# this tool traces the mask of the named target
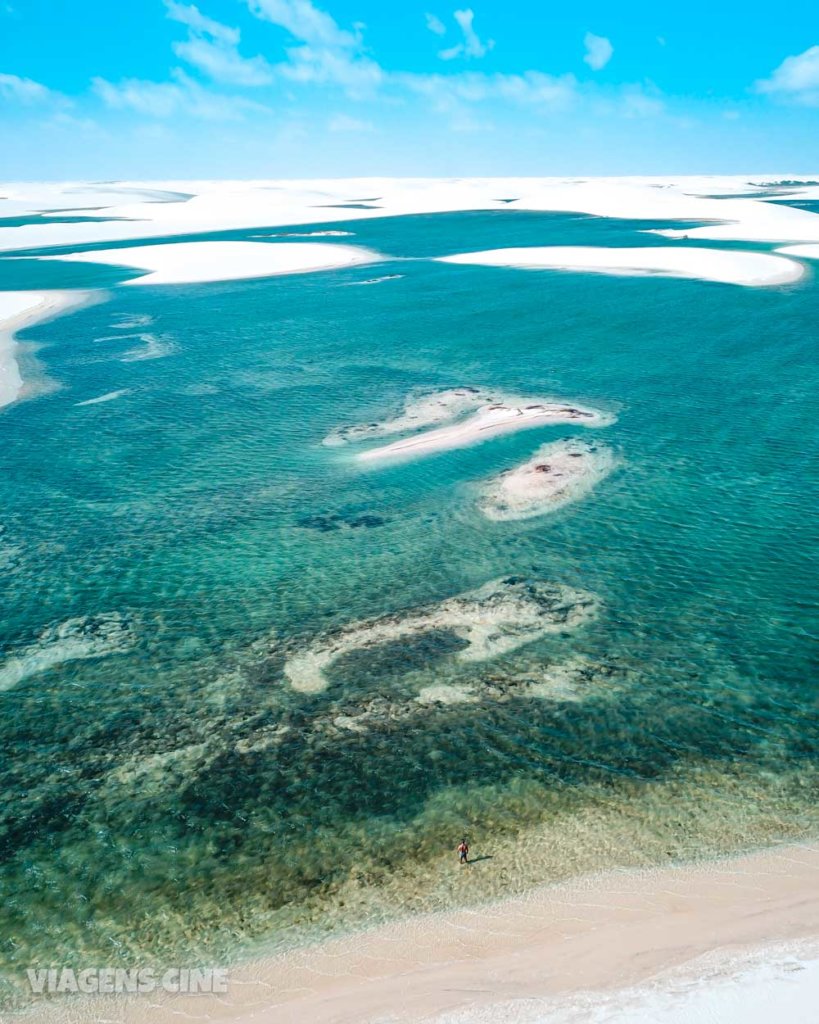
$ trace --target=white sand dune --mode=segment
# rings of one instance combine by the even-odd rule
[[[498,249],[440,257],[437,261],[446,263],[530,269],[579,270],[603,273],[629,275],[653,274],[698,279],[747,286],[779,285],[795,281],[804,275],[804,268],[794,261],[776,255],[693,247],[645,247],[619,248],[563,246]]]
[[[450,425],[419,433],[384,446],[359,453],[356,458],[364,463],[399,458],[416,457],[442,451],[466,447],[500,435],[543,426],[569,423],[589,427],[599,427],[611,424],[612,418],[599,411],[550,400],[526,399],[506,399],[482,407],[471,416]]]
[[[87,304],[92,300],[91,293],[80,291],[12,291],[0,292],[0,407],[10,404],[20,397],[23,385],[15,353],[17,348],[16,333],[28,326],[54,318],[71,309]]]
[[[248,279],[332,269],[382,260],[380,255],[364,248],[338,244],[318,243],[281,243],[204,241],[172,243],[56,255],[38,258],[131,267],[150,272],[145,275],[123,283],[130,285],[151,285],[191,283]]]
[[[610,449],[572,438],[541,446],[530,460],[497,476],[483,485],[478,505],[486,517],[498,521],[527,519],[550,513],[589,494],[594,488],[615,466],[616,460]]]
[[[796,179],[790,174],[753,176],[645,177],[580,179],[540,178],[488,178],[420,179],[384,178],[306,180],[123,182],[108,186],[90,186],[85,183],[10,183],[2,186],[0,217],[33,214],[36,223],[0,228],[0,250],[145,239],[229,229],[294,227],[415,214],[477,210],[568,212],[594,216],[669,222],[668,233],[693,237],[790,242],[819,241],[819,215],[765,199],[771,182]],[[87,223],[60,223],[60,211],[71,208],[71,212],[95,218]],[[364,210],[348,205],[356,195],[380,196]],[[813,185],[791,186],[777,195],[810,195]],[[76,206],[86,196],[87,208]],[[698,228],[675,222],[700,223]]]
[[[777,248],[777,252],[784,255],[807,259],[819,259],[819,244],[801,244]]]

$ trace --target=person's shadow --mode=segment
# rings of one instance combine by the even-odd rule
[[[493,859],[493,855],[484,855],[469,859],[467,863],[470,864],[474,864],[486,860]]]

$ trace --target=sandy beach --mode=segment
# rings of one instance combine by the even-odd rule
[[[571,1013],[600,1005],[615,1009],[636,999],[671,998],[668,991],[684,993],[694,984],[717,986],[754,964],[789,962],[793,973],[819,956],[819,846],[805,843],[721,860],[649,870],[614,871],[582,878],[480,908],[422,916],[232,969],[228,996],[56,1002],[40,1020],[75,1022],[105,1020],[111,1024],[163,1024],[183,1020],[270,1024],[356,1024],[433,1021],[444,1015],[488,1022],[590,1020]],[[816,978],[806,970],[805,1017],[788,1017],[788,1024],[809,1024]],[[458,869],[453,857],[453,871],[491,871],[491,860]],[[594,1020],[639,1020],[635,1017],[596,1016]]]
[[[16,332],[33,325],[56,317],[70,309],[84,305],[91,300],[88,292],[74,291],[10,291],[0,293],[0,407],[10,404],[19,398],[24,386],[16,358]]]

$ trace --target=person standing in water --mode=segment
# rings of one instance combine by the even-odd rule
[[[459,862],[461,865],[468,864],[468,856],[469,848],[465,837],[464,837],[457,849],[459,858]]]

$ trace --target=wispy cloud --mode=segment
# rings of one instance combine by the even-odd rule
[[[283,28],[295,38],[311,45],[338,48],[354,48],[358,43],[357,35],[341,28],[330,14],[315,7],[310,0],[248,0],[248,7],[256,17],[266,20]]]
[[[494,40],[489,40],[485,43],[479,38],[473,26],[474,18],[474,13],[471,9],[455,10],[453,16],[463,35],[463,41],[439,52],[439,57],[444,60],[451,60],[461,56],[469,58],[481,58],[494,47]]]
[[[63,99],[60,94],[53,91],[44,85],[31,79],[22,77],[12,74],[0,73],[0,98],[25,104],[39,103]]]
[[[427,29],[437,35],[444,35],[446,32],[446,28],[442,21],[435,15],[430,13],[426,13],[425,16],[426,25]]]
[[[183,60],[200,70],[215,82],[246,86],[257,86],[269,84],[274,78],[273,70],[261,55],[250,58],[243,57],[238,50],[240,39],[239,30],[225,25],[202,14],[196,6],[183,4],[170,0],[166,0],[167,17],[188,27],[188,39],[173,44],[174,53]]]
[[[248,0],[249,10],[258,17],[286,30],[299,45],[287,49],[287,61],[276,66],[276,70],[285,78],[302,83],[329,84],[341,86],[350,96],[358,98],[371,94],[384,80],[384,73],[379,64],[364,53],[359,25],[352,31],[340,27],[329,14],[315,7],[310,0]]]
[[[614,52],[612,44],[608,38],[600,36],[587,32],[584,38],[584,44],[586,51],[584,58],[585,63],[595,71],[600,70],[608,64]]]
[[[115,84],[99,77],[92,78],[92,88],[107,106],[113,109],[128,109],[145,116],[161,119],[180,114],[200,119],[221,121],[240,120],[247,111],[267,112],[267,108],[246,98],[215,94],[204,88],[177,68],[172,74],[172,81],[156,82],[130,78]]]
[[[335,133],[371,133],[375,131],[375,127],[371,122],[363,120],[344,114],[337,114],[328,121],[328,130]]]
[[[758,81],[755,86],[756,91],[780,96],[806,106],[819,106],[819,44],[809,48],[799,55],[789,56],[776,68],[768,79]]]
[[[498,73],[466,72],[455,74],[426,74],[396,73],[391,79],[408,89],[431,99],[438,110],[450,111],[455,103],[478,103],[489,100],[504,100],[525,105],[537,105],[547,107],[566,107],[577,95],[577,83],[573,75],[553,76],[541,72],[531,71],[519,75]]]

